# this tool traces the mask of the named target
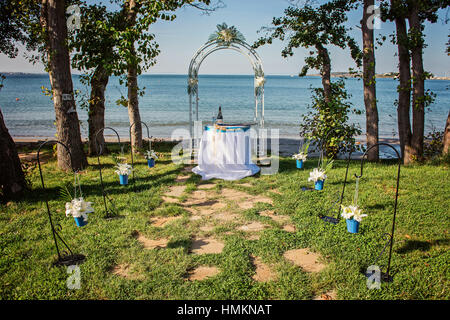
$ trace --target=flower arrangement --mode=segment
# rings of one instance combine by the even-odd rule
[[[318,190],[322,190],[323,188],[324,181],[328,178],[326,174],[332,167],[334,160],[330,160],[332,161],[322,161],[322,162],[320,166],[321,167],[315,168],[310,172],[310,176],[307,181],[313,181],[315,184],[315,189]]]
[[[65,210],[66,216],[72,216],[75,220],[78,226],[83,226],[87,223],[88,217],[87,213],[91,213],[95,211],[92,207],[92,202],[88,202],[84,201],[83,197],[79,197],[81,198],[76,198],[65,204],[66,212]]]
[[[341,215],[344,219],[349,220],[353,219],[354,220],[360,222],[363,220],[361,219],[368,216],[366,214],[362,214],[362,210],[357,206],[355,206],[351,205],[346,207],[342,205],[342,211]]]
[[[117,163],[117,165],[115,167],[118,169],[114,172],[117,173],[119,175],[126,175],[126,176],[130,175],[133,169],[132,169],[131,165],[129,165],[126,163]]]
[[[158,159],[158,157],[155,152],[154,150],[147,150],[145,154],[144,155],[145,159],[147,160],[154,159],[154,160]]]
[[[310,143],[308,140],[308,143],[302,145],[299,149],[299,150],[298,154],[294,154],[292,157],[293,159],[305,161],[307,159],[308,151]]]
[[[347,231],[350,233],[358,233],[359,229],[360,222],[363,220],[361,219],[368,216],[366,214],[362,214],[362,210],[356,205],[346,206],[340,206],[342,207],[342,211],[341,216],[346,219],[347,227]]]
[[[308,181],[316,182],[318,181],[322,181],[326,179],[327,177],[325,173],[326,173],[323,169],[319,168],[314,168],[313,171],[310,172],[310,176],[308,179]]]

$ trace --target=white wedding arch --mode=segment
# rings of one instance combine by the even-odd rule
[[[193,56],[190,63],[188,73],[189,114],[190,133],[193,137],[193,122],[199,120],[198,105],[198,71],[203,61],[211,54],[220,50],[233,50],[242,54],[248,58],[252,66],[254,73],[254,97],[255,101],[254,120],[254,124],[260,128],[264,128],[264,85],[265,81],[263,67],[261,59],[255,50],[245,42],[245,39],[239,31],[233,26],[229,27],[224,23],[221,25],[217,25],[217,31],[212,34],[209,39]]]

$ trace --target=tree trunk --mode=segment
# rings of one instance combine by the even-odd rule
[[[27,186],[24,174],[22,170],[21,163],[13,140],[9,133],[4,121],[2,113],[0,108],[0,186],[0,200],[4,202],[18,195],[27,188]]]
[[[414,42],[411,47],[411,48],[413,83],[413,94],[412,113],[413,117],[412,124],[413,129],[411,142],[413,155],[416,160],[421,160],[423,157],[424,131],[425,121],[425,79],[423,63],[423,50],[422,31],[422,26],[417,6],[413,6],[409,19],[410,29],[410,34],[413,35]]]
[[[70,59],[67,44],[67,28],[65,14],[65,1],[51,0],[42,0],[40,23],[45,35],[47,58],[47,64],[52,91],[56,118],[57,135],[57,139],[66,145],[70,151],[72,158],[65,148],[58,144],[57,149],[58,167],[64,170],[74,169],[79,170],[87,166],[87,159],[84,153],[81,139],[80,126],[73,96],[73,86],[70,67]]]
[[[95,134],[105,126],[105,91],[109,80],[109,76],[106,71],[101,65],[95,71],[91,81],[91,91],[88,116],[89,146],[89,155],[97,155],[97,150],[102,150],[105,154],[106,149],[103,131],[97,134],[97,141],[95,141]]]
[[[322,84],[324,91],[324,100],[327,105],[330,102],[331,98],[331,63],[328,51],[326,48],[319,44],[315,47],[317,48],[319,57],[320,57],[322,66],[320,71],[322,80]]]
[[[444,130],[443,147],[443,155],[449,154],[450,152],[450,110],[447,118],[446,125]]]
[[[373,28],[369,28],[367,23],[372,14],[367,12],[369,7],[374,5],[374,0],[364,0],[362,26],[363,48],[363,65],[364,99],[366,114],[366,126],[367,148],[369,148],[378,143],[379,139],[378,124],[379,123],[377,106],[376,93],[375,57],[374,46],[374,33]],[[379,158],[379,147],[375,147],[368,152],[368,161],[377,161]]]
[[[131,139],[130,143],[135,151],[142,147],[142,126],[140,122],[141,120],[139,111],[138,96],[138,90],[137,67],[134,63],[129,63],[128,68],[127,80],[128,92],[128,111],[130,126],[132,125],[131,135]],[[134,27],[136,22],[137,10],[137,4],[135,0],[129,0],[128,2],[127,23],[129,27]],[[131,56],[135,56],[136,54],[134,47],[134,43],[132,43],[132,47],[130,50]]]
[[[134,151],[136,151],[142,147],[142,128],[138,102],[138,87],[137,72],[135,66],[129,66],[128,71],[128,112],[130,125],[133,125],[131,132],[131,143]]]
[[[397,40],[399,64],[399,79],[398,94],[399,94],[397,110],[398,125],[398,129],[400,141],[401,153],[404,164],[409,164],[412,160],[412,154],[411,139],[412,137],[410,119],[411,87],[410,56],[407,43],[408,39],[407,34],[406,20],[400,16],[395,19]],[[391,0],[391,4],[396,1]]]

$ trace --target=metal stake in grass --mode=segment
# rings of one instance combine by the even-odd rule
[[[359,176],[355,175],[356,178],[359,179],[363,176],[363,168],[365,157],[372,148],[382,145],[392,148],[395,152],[397,156],[398,160],[398,165],[396,186],[396,190],[394,207],[393,218],[392,222],[391,233],[384,233],[383,236],[386,237],[387,241],[385,245],[377,259],[373,265],[376,265],[379,259],[384,253],[389,244],[389,252],[388,263],[387,267],[386,272],[381,272],[381,280],[385,282],[390,282],[393,280],[393,276],[390,273],[390,268],[394,238],[395,226],[396,217],[397,209],[398,195],[400,175],[401,162],[401,158],[399,153],[396,148],[389,144],[385,143],[377,143],[366,150],[361,160],[361,167]],[[372,276],[372,274],[366,273],[366,277]]]
[[[149,132],[149,128],[145,122],[141,121],[136,121],[138,122],[135,122],[129,126],[129,131],[130,145],[131,163],[133,169],[134,167],[133,146],[132,142],[131,144],[132,136],[131,131],[133,126],[138,123],[144,124],[146,128],[147,132],[148,144],[148,151],[151,151],[151,141]],[[136,170],[133,170],[132,173],[132,178],[133,188],[135,187],[134,182],[134,171]]]
[[[123,150],[121,145],[120,138],[118,132],[114,129],[110,127],[105,127],[103,128],[98,130],[94,136],[94,140],[96,145],[97,157],[99,169],[99,175],[101,183],[102,193],[106,217],[108,219],[117,214],[115,211],[115,206],[111,199],[110,199],[106,193],[102,176],[102,167],[100,159],[100,155],[104,152],[103,151],[102,145],[99,145],[97,138],[99,133],[107,129],[111,130],[116,134],[120,150],[121,150],[121,154],[123,154]],[[108,209],[107,203],[107,199],[113,208],[113,210]]]
[[[86,256],[79,254],[74,254],[68,245],[63,239],[55,227],[57,227],[61,232],[62,228],[60,224],[55,225],[53,222],[51,213],[47,197],[45,197],[46,206],[49,220],[56,250],[58,255],[58,259],[52,264],[57,266],[64,265],[71,265],[80,264],[84,262]],[[46,141],[39,146],[37,154],[37,159],[41,182],[44,192],[46,192],[43,175],[40,162],[40,154],[41,148],[45,145],[49,143],[56,143],[62,145],[66,149],[69,154],[71,161],[71,166],[72,170],[76,175],[76,171],[73,168],[73,160],[72,155],[68,147],[63,143],[59,141],[55,140],[49,140],[51,141]],[[58,245],[58,239],[66,249],[61,255],[60,249]]]

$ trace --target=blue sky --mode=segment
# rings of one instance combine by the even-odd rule
[[[216,29],[216,25],[223,22],[237,27],[246,38],[247,42],[251,44],[261,35],[256,32],[263,26],[269,26],[273,17],[282,16],[284,10],[288,5],[287,0],[224,0],[226,7],[208,15],[201,14],[198,10],[191,8],[183,8],[177,11],[177,19],[171,22],[159,22],[154,25],[151,31],[156,34],[156,40],[160,45],[161,53],[157,60],[157,64],[145,73],[165,73],[186,74],[192,56],[207,40],[210,34]],[[445,76],[450,77],[450,57],[445,54],[445,45],[448,39],[450,25],[443,22],[448,13],[441,9],[439,22],[433,25],[427,24],[425,29],[427,46],[424,52],[425,69],[438,76]],[[309,50],[301,48],[296,50],[294,56],[287,59],[281,57],[281,51],[284,44],[276,40],[272,45],[263,46],[257,50],[262,59],[266,74],[298,74],[302,67],[304,58]],[[245,57],[236,52],[228,50],[222,50],[210,56],[205,60],[200,69],[200,74],[252,74],[251,66]],[[395,71],[397,67],[396,47],[387,40],[384,45],[376,51],[377,65],[377,73]],[[12,60],[0,54],[0,71],[7,72],[44,72],[42,65],[31,65],[21,57]],[[333,71],[347,71],[349,67],[356,67],[348,51],[338,48],[330,47]],[[354,27],[359,24],[361,12],[350,13],[348,27],[353,27],[352,35],[361,44],[361,31]],[[387,36],[394,31],[394,23],[381,23],[381,29],[374,32]]]

